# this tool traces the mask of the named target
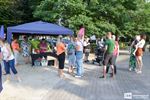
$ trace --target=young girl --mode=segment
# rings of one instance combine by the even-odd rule
[[[10,46],[11,45],[6,42],[3,43],[3,41],[0,41],[2,56],[3,54],[3,60],[6,73],[7,81],[11,80],[10,79],[10,68],[12,70],[13,74],[15,74],[16,79],[20,82],[21,81],[17,74],[18,73],[15,67],[15,64],[14,55]]]

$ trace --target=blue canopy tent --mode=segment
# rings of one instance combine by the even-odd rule
[[[7,30],[7,40],[10,44],[12,37],[12,35],[13,33],[18,34],[24,33],[29,34],[33,34],[42,35],[40,34],[49,35],[73,35],[74,32],[73,31],[62,26],[58,26],[58,25],[46,22],[40,21],[35,21],[37,22],[33,22],[20,25],[12,27],[8,27]]]
[[[0,38],[3,39],[4,39],[4,28],[3,24],[0,28]]]
[[[3,88],[2,85],[2,69],[0,64],[0,94]],[[0,38],[3,39],[4,39],[4,28],[3,24],[0,28]],[[1,53],[1,49],[0,47],[0,51]]]

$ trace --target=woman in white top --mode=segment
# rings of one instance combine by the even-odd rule
[[[13,73],[13,75],[14,73],[18,81],[20,81],[20,79],[17,75],[18,72],[17,71],[15,67],[15,64],[14,55],[10,46],[11,45],[6,42],[0,41],[2,56],[3,56],[3,60],[6,73],[7,79],[8,82],[10,79],[10,68]]]
[[[83,42],[81,37],[78,37],[75,44],[76,46],[76,63],[77,71],[76,69],[77,72],[75,76],[76,77],[82,77],[84,72],[83,65]]]
[[[138,68],[137,69],[137,73],[140,74],[142,73],[142,68],[143,64],[142,59],[143,53],[143,49],[145,44],[146,36],[147,35],[143,34],[141,36],[141,40],[137,43],[136,47],[137,49],[135,54],[137,59]]]

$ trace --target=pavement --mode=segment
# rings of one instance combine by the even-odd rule
[[[3,76],[3,83],[4,89],[2,93],[0,95],[0,100],[125,100],[125,98],[127,98],[131,100],[150,100],[150,77],[149,79],[150,71],[150,53],[145,53],[143,60],[144,64],[143,69],[143,73],[141,74],[137,74],[134,72],[129,72],[128,69],[129,56],[127,50],[126,52],[119,56],[117,63],[117,74],[114,79],[111,78],[109,73],[106,79],[101,79],[98,77],[102,75],[102,66],[98,66],[98,64],[84,63],[84,70],[85,72],[83,77],[81,78],[76,78],[71,75],[70,76],[67,72],[67,68],[65,68],[65,73],[66,79],[60,79],[57,74],[57,69],[51,66],[47,67],[31,67],[31,65],[22,65],[17,67],[17,69],[22,80],[22,82],[18,82],[14,80],[9,81],[11,82],[6,82],[5,80],[6,76]],[[94,55],[90,55],[90,60],[94,59]]]

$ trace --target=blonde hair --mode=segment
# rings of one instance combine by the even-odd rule
[[[56,45],[60,43],[62,40],[62,36],[60,34],[57,39],[57,41]]]

